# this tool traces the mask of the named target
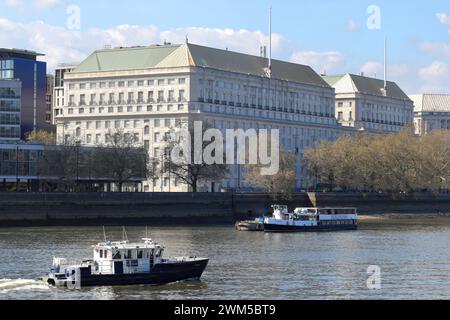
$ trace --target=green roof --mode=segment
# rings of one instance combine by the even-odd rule
[[[364,94],[369,94],[373,95],[384,96],[384,80],[375,78],[352,74],[344,74],[346,75],[323,76],[324,80],[336,89],[336,94],[343,93],[356,92]],[[405,100],[411,100],[408,96],[396,83],[391,81],[387,81],[387,91],[386,96],[393,98]]]
[[[123,70],[142,69],[153,68],[166,57],[176,50],[180,46],[152,46],[150,47],[137,47],[108,49],[96,51],[83,61],[75,70],[75,72],[87,72],[110,71]]]
[[[331,76],[322,76],[323,79],[331,86],[332,86],[344,76],[345,75],[333,75]]]
[[[268,63],[268,59],[256,56],[191,44],[183,44],[181,45],[172,45],[126,48],[118,48],[106,50],[95,51],[76,68],[75,73],[87,72],[118,71],[138,69],[162,68],[194,66],[211,68],[225,71],[234,72],[259,76],[266,76],[266,70]],[[319,76],[311,67],[277,60],[272,60],[272,78],[308,84],[316,85],[324,87],[329,87],[328,83]]]

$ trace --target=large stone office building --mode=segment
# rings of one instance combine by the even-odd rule
[[[222,132],[226,129],[279,129],[281,145],[298,156],[297,171],[297,189],[305,187],[304,172],[300,159],[304,150],[322,140],[333,140],[345,132],[354,132],[353,128],[343,127],[336,122],[334,89],[308,66],[273,60],[268,74],[268,58],[249,55],[186,43],[187,44],[140,47],[118,48],[95,51],[71,72],[64,75],[63,106],[55,117],[59,143],[74,136],[84,145],[104,144],[113,128],[122,128],[137,138],[149,151],[150,157],[159,157],[164,149],[163,137],[174,128],[179,127],[193,119],[203,119]],[[217,191],[223,188],[236,189],[246,188],[242,173],[242,165],[230,166],[230,176],[222,181],[204,183],[200,190],[207,191]],[[144,191],[188,191],[187,187],[172,177],[164,176],[144,183]]]
[[[418,94],[416,95],[410,95],[410,97],[414,102],[415,109],[414,112],[414,123],[415,133],[422,136],[427,134],[434,130],[450,130],[450,94]]]
[[[414,106],[411,100],[396,83],[389,81],[385,82],[380,79],[368,77],[363,75],[345,74],[346,75],[326,76],[322,77],[335,89],[336,95],[335,99],[336,107],[336,118],[339,124],[361,130],[378,133],[391,133],[398,132],[405,128],[413,126],[413,118]]]

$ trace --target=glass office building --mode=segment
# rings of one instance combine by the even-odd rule
[[[44,55],[32,51],[12,49],[6,49],[0,48],[0,80],[20,80],[21,84],[21,110],[20,121],[21,137],[23,138],[25,134],[34,130],[52,130],[52,126],[46,121],[46,116],[47,112],[46,107],[46,85],[47,81],[46,74],[46,62],[38,61],[36,57]]]
[[[18,80],[0,80],[0,142],[19,140],[21,135],[20,125],[21,113],[21,82]]]

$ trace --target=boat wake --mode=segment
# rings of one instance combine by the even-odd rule
[[[2,292],[12,290],[31,290],[36,289],[40,290],[44,289],[49,289],[49,287],[45,282],[37,280],[27,279],[0,279],[0,292]]]

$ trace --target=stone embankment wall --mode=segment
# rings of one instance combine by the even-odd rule
[[[195,224],[233,223],[234,220],[257,216],[270,213],[273,202],[268,195],[260,194],[202,193],[76,193],[0,193],[0,227],[17,226],[75,225],[126,224],[176,224],[180,225]],[[282,204],[288,204],[290,208],[316,205],[321,206],[356,207],[361,214],[413,214],[417,213],[436,214],[450,214],[450,196],[429,196],[411,197],[394,200],[391,196],[372,195],[327,193],[313,194],[299,193],[290,201]]]

